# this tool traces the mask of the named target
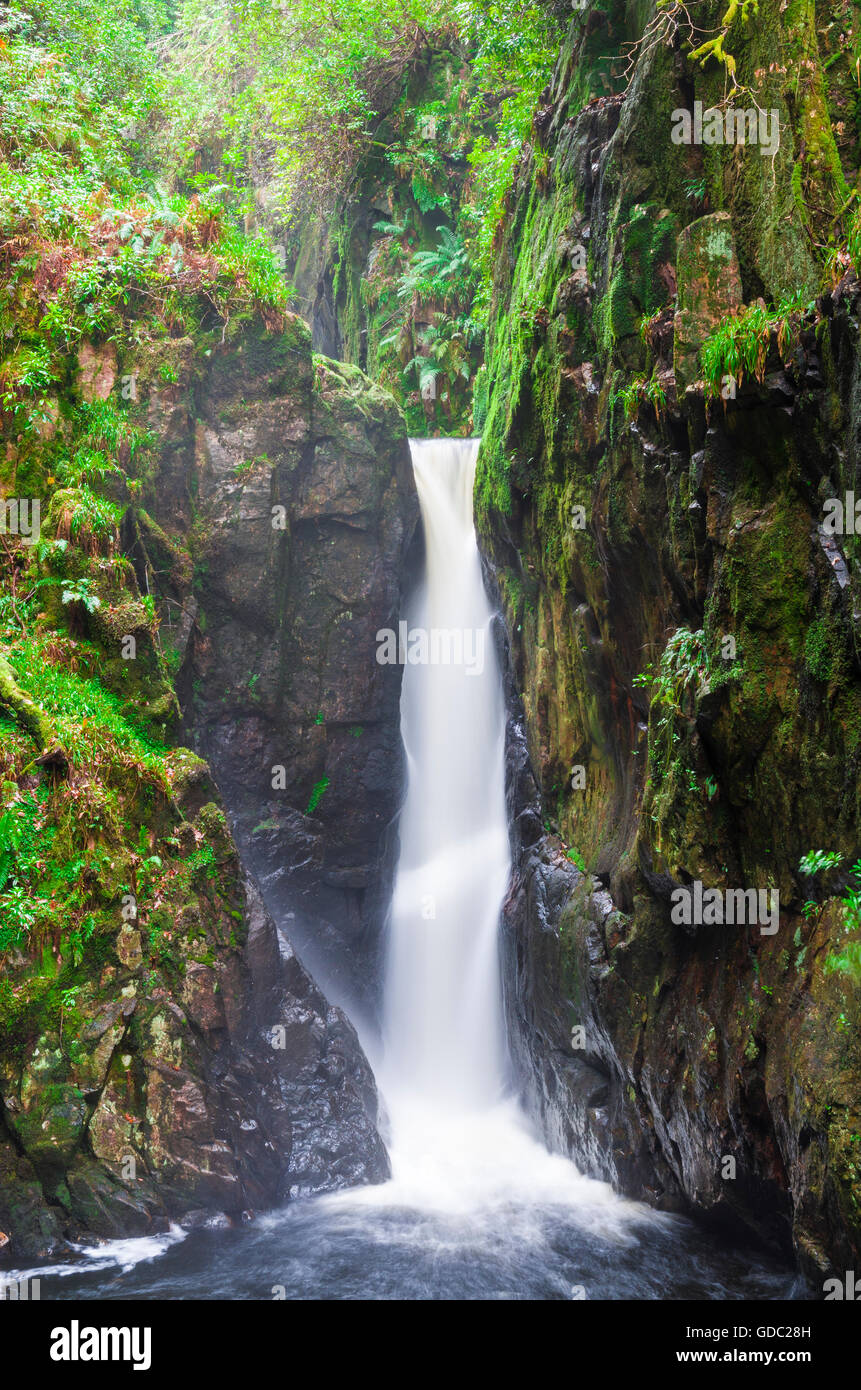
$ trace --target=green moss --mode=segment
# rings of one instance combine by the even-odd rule
[[[674,214],[656,204],[637,204],[631,208],[629,220],[618,225],[614,249],[611,253],[615,266],[603,297],[595,305],[595,337],[604,354],[609,357],[615,347],[625,339],[637,336],[641,320],[652,315],[667,303],[668,285],[658,272],[674,263],[677,228]]]
[[[828,633],[824,619],[820,617],[811,624],[806,633],[804,646],[805,660],[809,671],[815,679],[824,683],[830,679],[832,668],[832,656],[829,648]]]
[[[5,658],[0,657],[0,703],[13,713],[23,727],[34,739],[40,751],[47,747],[51,740],[52,732],[48,718],[38,706],[19,686],[13,670]]]

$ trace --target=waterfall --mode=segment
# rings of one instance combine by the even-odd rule
[[[410,441],[426,544],[425,570],[398,628],[398,659],[404,661],[400,725],[407,763],[407,788],[400,820],[400,849],[391,907],[380,1048],[370,1050],[385,1115],[393,1180],[328,1199],[340,1212],[398,1211],[432,1249],[456,1248],[461,1239],[498,1257],[504,1244],[513,1269],[527,1248],[546,1250],[548,1233],[560,1212],[580,1230],[601,1231],[603,1240],[621,1238],[636,1208],[616,1197],[606,1184],[584,1177],[566,1157],[550,1153],[521,1109],[510,1081],[504,1023],[498,927],[512,869],[505,792],[505,700],[473,520],[473,492],[478,440]]]
[[[505,1054],[497,926],[511,868],[504,785],[505,711],[501,677],[491,632],[493,614],[485,591],[473,522],[472,498],[478,440],[442,439],[410,443],[426,542],[426,571],[401,626],[405,660],[401,705],[401,724],[408,769],[407,793],[400,820],[400,854],[393,896],[384,1010],[385,1096],[396,1120],[400,1100],[447,1112],[473,1112],[499,1102],[505,1079]]]

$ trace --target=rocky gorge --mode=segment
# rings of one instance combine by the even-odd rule
[[[329,219],[309,216],[296,236],[270,210],[273,166],[252,169],[253,224],[287,243],[299,303],[236,256],[224,215],[195,194],[177,219],[109,190],[86,195],[85,230],[54,238],[22,221],[5,229],[3,496],[41,499],[40,543],[4,533],[0,693],[0,1260],[15,1268],[85,1240],[243,1221],[301,1196],[384,1182],[391,1173],[386,1119],[363,1047],[378,1037],[385,943],[407,770],[400,723],[401,668],[374,660],[379,630],[396,627],[424,554],[407,434],[480,436],[474,507],[507,704],[506,793],[514,871],[502,913],[501,976],[513,1085],[548,1146],[621,1193],[792,1261],[814,1288],[858,1259],[861,1063],[859,1052],[858,773],[861,725],[856,536],[826,526],[828,500],[861,494],[859,115],[852,8],[841,0],[702,7],[599,1],[559,16],[554,58],[499,201],[483,336],[460,324],[454,290],[420,291],[441,226],[469,211],[468,151],[493,130],[464,39],[414,64]],[[691,886],[777,895],[778,924],[673,920],[674,893]],[[779,143],[675,141],[678,112],[773,112]],[[100,264],[120,267],[136,239],[153,267],[141,294],[86,290],[70,309],[63,296]],[[403,152],[384,158],[414,108],[432,112],[445,132],[423,183]],[[31,363],[60,307],[67,316],[38,373]],[[216,141],[199,139],[197,164],[214,167]]]

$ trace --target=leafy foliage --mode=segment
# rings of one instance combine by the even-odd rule
[[[845,939],[841,942],[838,949],[831,952],[826,962],[826,972],[847,974],[855,986],[861,983],[861,859],[857,859],[852,866],[840,900],[843,912],[843,935]],[[810,878],[836,870],[842,864],[844,857],[840,852],[816,850],[810,851],[800,860],[799,871],[806,877]],[[804,915],[809,918],[819,915],[822,909],[814,899],[804,903]]]
[[[328,776],[325,776],[317,782],[312,790],[307,809],[305,814],[309,816],[315,812],[330,783]]]
[[[820,851],[810,851],[800,860],[799,867],[800,872],[806,876],[813,876],[819,873],[839,866],[843,859],[843,855],[838,852]]]
[[[694,685],[701,687],[707,683],[709,666],[704,630],[694,632],[681,626],[670,637],[662,655],[656,672],[653,666],[633,678],[633,685],[651,687],[651,701],[676,713],[682,713],[682,703],[685,693]]]
[[[779,352],[786,357],[806,315],[815,307],[799,298],[782,302],[770,311],[762,304],[754,304],[737,315],[724,320],[704,342],[700,350],[707,392],[718,397],[725,376],[731,376],[739,384],[748,376],[760,382],[764,379],[771,340],[775,336]]]
[[[372,143],[383,146],[392,165],[409,164],[416,201],[422,212],[449,206],[437,180],[439,152],[432,141],[394,139],[382,127],[420,66],[442,52],[471,59],[466,118],[477,129],[491,120],[502,140],[486,140],[476,148],[474,165],[481,188],[477,202],[498,200],[528,128],[537,95],[555,63],[561,28],[552,8],[532,0],[460,0],[453,7],[442,0],[333,0],[324,6],[317,0],[291,0],[290,5],[274,6],[263,0],[179,0],[174,26],[158,47],[166,62],[160,78],[160,114],[156,119],[156,145],[167,169],[190,176],[196,152],[219,145],[221,166],[201,179],[198,186],[218,181],[253,208],[243,173],[265,162],[275,177],[270,191],[284,210],[332,211]],[[412,107],[413,130],[446,115],[432,104]]]
[[[162,82],[159,148],[168,169],[186,173],[200,145],[222,145],[221,169],[211,179],[226,182],[250,210],[249,188],[238,173],[259,163],[261,143],[271,139],[270,166],[281,207],[332,210],[334,196],[351,178],[378,121],[400,93],[404,79],[431,47],[444,47],[452,29],[442,0],[332,0],[326,7],[312,0],[292,0],[289,6],[276,7],[265,0],[181,0],[173,30],[161,49],[167,61]]]
[[[505,211],[505,199],[541,93],[554,69],[562,33],[562,21],[552,6],[523,0],[464,0],[455,8],[466,38],[473,48],[474,95],[468,113],[477,129],[484,123],[490,128],[476,139],[468,157],[471,171],[470,194],[463,218],[468,246],[480,280],[475,312],[482,322],[489,309],[497,238]]]

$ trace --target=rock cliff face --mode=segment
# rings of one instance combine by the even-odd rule
[[[261,385],[258,362],[246,351],[212,375],[202,394],[193,458],[198,524],[195,547],[197,622],[179,682],[189,695],[190,720],[228,801],[240,843],[259,876],[266,900],[320,978],[339,1000],[370,1016],[375,999],[378,937],[390,894],[395,819],[401,795],[403,769],[399,725],[400,668],[376,663],[377,631],[397,626],[406,551],[416,527],[418,512],[403,419],[388,394],[372,385],[359,369],[318,358],[312,374],[310,352],[306,350],[287,397]]]
[[[53,685],[31,700],[5,667],[4,790],[8,818],[42,807],[51,826],[66,802],[91,820],[82,850],[100,854],[97,870],[53,891],[78,914],[79,936],[7,955],[1,1003],[6,1028],[0,1050],[0,1257],[17,1264],[60,1248],[64,1238],[152,1232],[174,1219],[231,1218],[300,1193],[385,1179],[390,1168],[376,1128],[377,1090],[351,1023],[321,993],[295,955],[292,940],[338,948],[340,994],[355,993],[355,960],[373,957],[385,900],[390,825],[400,796],[399,669],[377,666],[375,632],[397,616],[402,557],[417,516],[403,422],[394,402],[355,369],[311,357],[309,330],[297,319],[268,330],[254,318],[208,346],[181,337],[160,342],[126,363],[111,346],[83,348],[63,407],[109,400],[125,374],[137,373],[131,416],[148,440],[148,468],[136,487],[131,466],[122,482],[121,529],[108,541],[82,546],[78,529],[58,548],[64,512],[80,505],[73,492],[51,503],[40,564],[60,566],[100,602],[69,606],[50,585],[42,624],[54,634],[44,660],[71,673],[52,704]],[[63,720],[93,673],[117,702],[87,705],[92,722],[125,749],[94,791],[83,747],[72,749]],[[184,748],[151,753],[145,738],[183,729],[211,758],[219,792],[204,761]],[[280,926],[241,864],[221,807],[224,798]],[[32,741],[47,750],[39,768],[32,770]],[[65,827],[74,853],[80,833],[74,819]]]
[[[645,17],[608,4],[577,18],[521,164],[501,239],[488,363],[490,395],[477,481],[478,518],[501,591],[525,721],[510,739],[512,799],[528,825],[508,919],[512,1027],[523,1074],[549,1135],[627,1191],[731,1220],[796,1253],[808,1271],[851,1268],[859,1250],[858,917],[846,868],[858,854],[859,660],[855,538],[822,534],[823,502],[857,488],[859,459],[859,283],[844,254],[823,293],[813,254],[858,176],[857,139],[846,133],[846,94],[830,62],[830,32],[818,7],[767,5],[731,35],[738,76],[779,119],[779,151],[672,143],[674,111],[726,103],[721,64],[692,65],[676,43],[640,43],[626,93],[601,56],[643,33]],[[673,891],[698,881],[707,887],[779,893],[779,924],[676,924]],[[799,860],[815,848],[844,856],[831,877],[802,875]],[[524,739],[543,791],[550,839],[536,823],[525,767]],[[790,92],[787,81],[801,59],[805,79]]]

